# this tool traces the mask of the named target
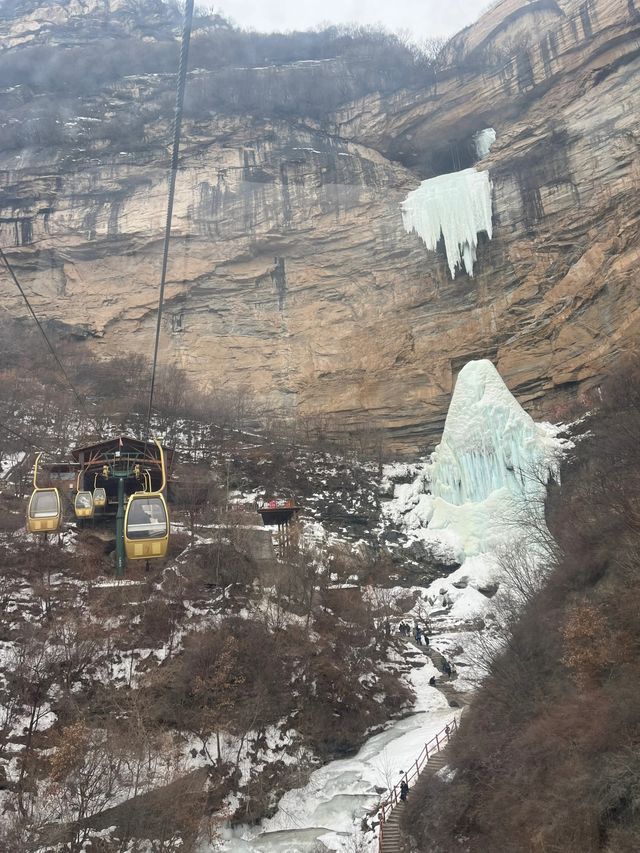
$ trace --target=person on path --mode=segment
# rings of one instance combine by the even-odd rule
[[[403,779],[400,784],[400,798],[403,802],[406,801],[409,789],[408,783],[407,783],[406,779]]]
[[[418,645],[422,645],[421,641],[422,633],[420,628],[417,624],[415,627],[415,640]]]
[[[436,678],[435,676],[431,676],[431,677],[429,680],[429,685],[433,687],[437,686],[436,685]]]

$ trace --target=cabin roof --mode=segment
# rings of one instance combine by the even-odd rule
[[[119,451],[125,455],[138,456],[145,454],[158,457],[157,448],[153,440],[142,440],[128,435],[119,435],[112,438],[86,445],[78,446],[71,450],[71,456],[77,461],[83,461],[88,456],[99,454],[112,454]],[[168,467],[172,462],[175,451],[162,444]]]

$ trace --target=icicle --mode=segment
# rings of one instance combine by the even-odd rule
[[[492,146],[496,139],[496,132],[494,128],[486,128],[475,133],[473,139],[476,151],[476,155],[479,160],[484,158],[489,153]]]
[[[488,172],[481,172],[472,168],[422,181],[420,187],[410,193],[401,205],[404,228],[407,232],[416,231],[430,251],[435,251],[439,238],[443,236],[451,277],[455,278],[456,268],[464,266],[469,275],[473,275],[473,266],[476,259],[477,236],[482,230],[492,237],[492,215],[491,186]]]

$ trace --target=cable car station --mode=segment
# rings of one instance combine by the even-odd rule
[[[33,480],[34,488],[27,509],[27,530],[32,533],[54,533],[61,529],[65,503],[71,505],[79,528],[88,522],[115,524],[116,554],[116,577],[124,577],[125,559],[146,560],[165,557],[168,548],[170,525],[167,503],[167,485],[174,458],[174,451],[155,440],[146,441],[122,435],[111,439],[75,448],[71,452],[72,461],[46,464],[41,462],[42,452],[36,457]]]

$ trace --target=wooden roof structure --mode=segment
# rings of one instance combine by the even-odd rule
[[[159,451],[154,441],[138,439],[134,437],[125,435],[120,435],[109,439],[73,448],[70,453],[74,460],[82,465],[86,464],[91,460],[126,457],[130,460],[149,461],[159,461]],[[175,454],[174,450],[162,444],[167,470],[171,469]]]

